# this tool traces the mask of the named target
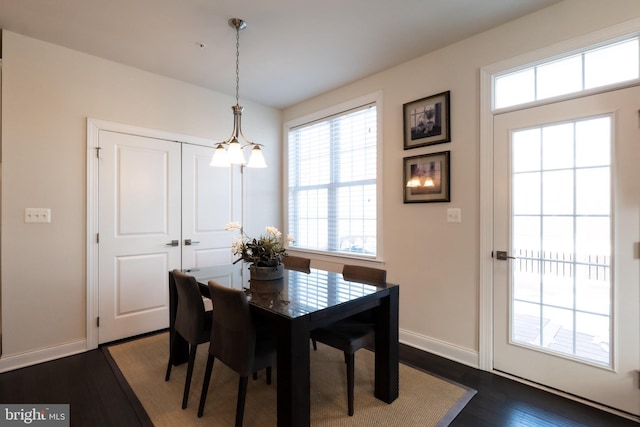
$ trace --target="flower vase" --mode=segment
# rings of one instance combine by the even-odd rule
[[[275,280],[283,278],[284,274],[284,265],[281,263],[275,266],[257,266],[253,264],[249,265],[250,280],[257,280],[262,281],[271,280]]]

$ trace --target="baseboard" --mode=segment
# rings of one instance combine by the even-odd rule
[[[0,373],[14,370],[20,368],[29,366],[53,360],[87,351],[87,343],[85,339],[80,340],[56,346],[41,349],[33,351],[0,357]]]
[[[464,348],[442,341],[406,330],[400,329],[399,334],[401,344],[402,343],[419,349],[448,359],[474,368],[479,368],[479,352]]]

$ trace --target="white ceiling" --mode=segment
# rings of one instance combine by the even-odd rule
[[[0,0],[0,28],[56,44],[231,95],[235,95],[235,30],[227,24],[228,18],[237,17],[247,21],[247,29],[240,32],[240,103],[246,99],[280,109],[370,75],[555,3],[559,0],[214,0]]]

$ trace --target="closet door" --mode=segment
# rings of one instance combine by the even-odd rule
[[[99,280],[98,287],[99,311],[99,344],[169,327],[168,271],[181,266],[181,144],[170,141],[116,132],[99,130],[100,151],[99,168],[99,234]]]
[[[187,269],[232,263],[231,244],[235,234],[225,230],[225,225],[233,221],[239,221],[241,209],[241,198],[236,196],[241,194],[241,181],[239,168],[225,168],[209,166],[213,152],[213,148],[184,143],[182,149],[182,268]],[[238,264],[233,276],[215,278],[226,285],[236,284],[240,288],[240,264]]]

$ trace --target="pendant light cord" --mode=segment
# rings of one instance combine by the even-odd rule
[[[240,104],[239,103],[239,35],[240,29],[238,26],[236,29],[236,105]]]

